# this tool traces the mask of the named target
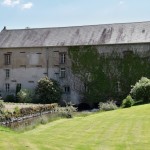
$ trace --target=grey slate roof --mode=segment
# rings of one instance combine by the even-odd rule
[[[44,28],[27,29],[7,30],[2,30],[0,34],[0,48],[23,47],[34,47],[63,46],[67,46],[88,45],[93,45],[114,44],[118,44],[139,43],[146,43],[150,42],[150,22],[138,22],[136,23],[109,24],[95,25],[82,26],[68,27]]]

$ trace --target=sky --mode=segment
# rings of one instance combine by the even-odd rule
[[[27,27],[34,28],[56,27],[69,26],[92,25],[99,24],[120,23],[129,22],[133,22],[150,21],[150,0],[0,0],[0,32],[5,25],[7,29],[23,29]]]

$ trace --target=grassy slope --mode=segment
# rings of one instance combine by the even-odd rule
[[[63,119],[44,125],[42,125],[33,130],[22,133],[16,133],[12,131],[0,128],[0,150],[73,150],[71,149],[80,150],[139,150],[150,150],[150,104],[148,105],[138,106],[127,109],[123,109],[114,111],[95,114],[87,117],[79,117],[72,119]]]

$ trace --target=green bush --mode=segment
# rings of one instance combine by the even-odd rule
[[[123,100],[122,105],[122,107],[125,108],[132,107],[130,106],[134,105],[134,101],[130,95],[129,95]]]
[[[110,101],[109,101],[105,103],[101,102],[99,104],[99,109],[102,111],[107,111],[114,110],[118,108],[116,104],[114,103],[116,102]]]
[[[31,103],[34,95],[34,92],[30,90],[26,89],[21,89],[20,92],[17,93],[17,98],[19,103]]]
[[[47,77],[43,77],[45,78],[41,78],[38,82],[38,86],[37,84],[35,95],[36,94],[38,98],[38,101],[36,102],[45,104],[48,103],[56,103],[60,100],[62,92],[62,90],[60,88],[59,83],[58,85],[57,81],[50,79]]]
[[[57,107],[55,108],[55,112],[57,112],[61,117],[68,118],[72,118],[73,117],[73,113],[77,111],[77,108],[76,108],[72,106],[68,106],[68,105],[65,107]]]
[[[4,103],[3,100],[0,100],[0,113],[2,113],[5,106],[4,107]]]
[[[132,88],[130,92],[131,96],[136,100],[134,101],[141,101],[142,99],[143,103],[149,103],[150,101],[150,79],[146,78],[147,77],[142,77]]]
[[[13,114],[14,117],[19,117],[20,115],[20,109],[17,105],[14,109]]]
[[[12,93],[12,95],[7,95],[4,100],[6,102],[15,102],[15,97]]]

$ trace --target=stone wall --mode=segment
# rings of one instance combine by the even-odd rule
[[[61,85],[64,92],[62,99],[67,101],[71,101],[70,100],[74,103],[80,103],[81,98],[82,98],[80,90],[81,90],[82,86],[80,86],[80,80],[73,75],[71,71],[71,65],[70,60],[68,56],[67,47],[50,47],[46,48],[26,48],[0,49],[0,57],[1,55],[0,64],[0,94],[1,96],[5,96],[9,94],[15,94],[17,84],[21,84],[22,88],[33,89],[36,87],[37,82],[40,78],[46,76],[47,74],[49,78],[52,78],[58,81]],[[122,54],[125,51],[131,50],[135,52],[137,51],[139,53],[144,56],[150,56],[150,44],[129,44],[124,45],[107,45],[96,46],[100,54],[101,53],[109,54],[113,51],[116,51]],[[10,65],[5,65],[5,54],[10,54],[11,56],[11,61]],[[60,53],[65,53],[66,55],[66,60],[64,64],[60,64]],[[66,69],[66,74],[65,78],[61,78],[60,75],[60,71],[61,67]],[[10,83],[10,88],[9,92],[6,92],[6,83]],[[10,75],[7,79],[6,74],[6,69],[10,69]],[[67,90],[69,91],[64,91]]]

